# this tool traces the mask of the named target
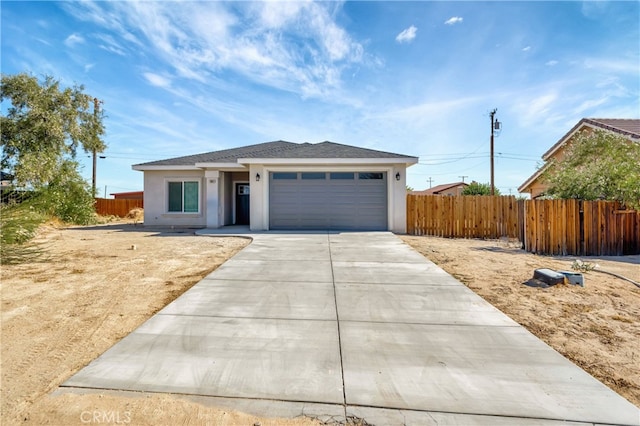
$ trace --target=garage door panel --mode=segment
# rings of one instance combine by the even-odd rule
[[[387,230],[387,186],[386,173],[369,173],[365,174],[353,172],[311,173],[286,173],[289,178],[295,175],[297,179],[274,179],[273,173],[270,173],[270,192],[269,199],[270,229],[325,229],[348,230]],[[382,179],[371,178],[383,176]],[[362,179],[358,176],[368,177]]]

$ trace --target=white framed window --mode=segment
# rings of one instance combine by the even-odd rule
[[[199,213],[200,209],[200,182],[197,180],[175,180],[167,182],[167,211],[170,213]]]

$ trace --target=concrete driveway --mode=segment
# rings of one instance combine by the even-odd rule
[[[163,392],[182,394],[198,401],[261,415],[294,417],[301,414],[339,421],[354,415],[376,425],[428,424],[554,424],[564,422],[640,425],[640,410],[573,364],[390,233],[271,233],[257,234],[250,245],[63,384],[64,391],[85,392],[100,390]]]

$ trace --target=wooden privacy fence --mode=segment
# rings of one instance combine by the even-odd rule
[[[143,200],[125,199],[115,199],[95,198],[95,205],[96,213],[100,215],[112,215],[121,217],[125,217],[133,208],[143,208]]]
[[[623,210],[620,203],[608,201],[553,200],[526,200],[525,204],[523,245],[526,251],[540,254],[559,255],[613,255],[640,254],[640,211]]]
[[[497,197],[483,196],[459,196],[415,195],[409,194],[407,200],[407,233],[415,235],[428,235],[452,238],[485,238],[490,239],[504,237],[519,238],[518,202],[514,196]]]
[[[415,235],[429,235],[453,238],[481,238],[492,239],[504,237],[518,238],[526,250],[537,254],[558,255],[615,255],[640,254],[640,211],[624,210],[618,202],[567,200],[517,200],[512,196],[456,196],[410,195],[407,199],[407,233]]]

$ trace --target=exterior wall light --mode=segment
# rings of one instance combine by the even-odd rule
[[[400,181],[401,176],[399,172],[397,172],[395,176],[396,180],[399,181]]]
[[[257,183],[258,182],[259,182],[261,177],[259,173],[256,173],[255,179]]]

